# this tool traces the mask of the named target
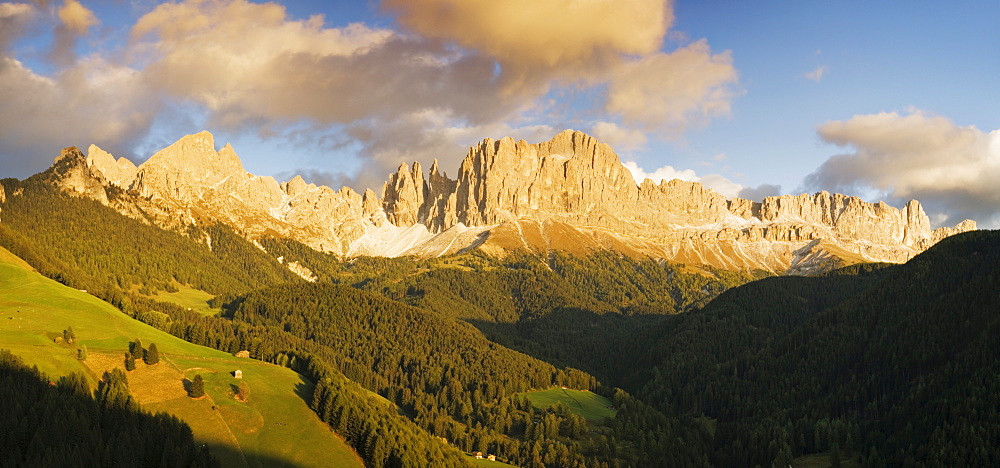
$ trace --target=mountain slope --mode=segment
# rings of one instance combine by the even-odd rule
[[[380,197],[368,190],[363,196],[346,187],[338,191],[305,183],[299,176],[283,184],[245,172],[232,146],[216,151],[211,133],[186,136],[135,167],[92,146],[86,159],[76,148],[66,150],[51,171],[50,181],[68,191],[93,198],[128,215],[177,230],[220,221],[253,240],[270,234],[294,239],[313,248],[343,256],[373,255],[384,256],[412,255],[430,257],[477,248],[499,255],[515,250],[538,251],[563,250],[581,254],[604,250],[730,269],[757,269],[811,273],[862,261],[903,262],[949,234],[975,229],[974,221],[932,231],[920,204],[913,200],[900,209],[844,195],[823,192],[812,195],[769,197],[759,202],[737,198],[728,199],[696,183],[677,180],[636,184],[611,148],[580,132],[564,131],[547,142],[532,144],[507,138],[495,141],[488,138],[471,149],[459,168],[457,180],[446,177],[435,161],[426,177],[420,164],[404,165],[386,181]]]
[[[192,344],[132,319],[110,305],[88,294],[55,282],[27,269],[23,261],[0,248],[0,340],[6,348],[54,378],[76,372],[85,376],[94,389],[105,372],[123,368],[123,355],[130,341],[138,339],[147,346],[155,342],[162,360],[156,365],[137,364],[137,369],[127,373],[132,395],[146,410],[167,412],[180,418],[190,425],[199,444],[207,444],[226,466],[323,466],[326,460],[335,460],[343,466],[362,466],[357,456],[313,414],[300,394],[310,392],[311,385],[292,370],[254,360],[237,358],[228,353]],[[246,402],[235,402],[230,386],[237,383],[229,373],[241,368],[254,396]],[[192,379],[195,374],[205,375],[208,398],[194,401],[185,394],[184,379]],[[52,339],[71,326],[77,339],[72,345]],[[86,360],[77,360],[78,349],[85,350]]]
[[[46,375],[24,364],[23,360],[4,349],[0,349],[0,425],[0,466],[172,466],[211,467],[220,465],[202,445],[196,445],[189,428],[177,419],[165,414],[152,414],[133,408],[124,401],[107,397],[121,391],[126,382],[116,379],[118,385],[104,384],[93,398],[85,379],[78,373],[60,378],[58,384],[53,384]]]
[[[668,319],[657,332],[663,337],[649,345],[650,354],[637,365],[633,383],[639,395],[679,412],[702,413],[718,421],[715,464],[735,466],[780,462],[793,455],[821,452],[836,446],[861,455],[865,464],[879,465],[940,464],[946,466],[995,466],[1000,460],[995,440],[1000,431],[1000,364],[994,352],[1000,345],[1000,231],[982,231],[950,237],[906,264],[865,272],[861,268],[821,278],[771,278],[726,292],[702,310]]]

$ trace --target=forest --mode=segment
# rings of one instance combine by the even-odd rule
[[[951,237],[904,265],[855,265],[818,277],[775,277],[765,272],[732,272],[604,253],[583,257],[523,252],[500,259],[473,252],[433,259],[337,258],[286,239],[263,238],[260,249],[226,226],[208,224],[173,233],[122,216],[97,202],[63,195],[39,179],[7,180],[0,244],[54,279],[101,297],[134,317],[184,339],[233,353],[246,349],[256,357],[294,369],[317,384],[309,407],[352,445],[369,466],[457,466],[466,463],[455,449],[484,452],[523,467],[716,466],[784,466],[802,455],[825,454],[871,466],[924,465],[1000,465],[1000,374],[997,361],[1000,301],[1000,233],[982,231]],[[618,416],[600,423],[583,421],[564,407],[536,408],[514,394],[557,386],[590,390],[611,398]],[[150,296],[180,285],[209,292],[222,314],[207,317]],[[306,265],[320,280],[309,284],[289,272],[275,258]]]
[[[177,418],[164,413],[152,414],[140,410],[128,394],[128,377],[119,370],[104,376],[98,388],[92,392],[85,377],[77,373],[61,377],[54,382],[35,368],[26,366],[21,358],[4,349],[0,349],[0,446],[4,449],[0,455],[0,466],[10,467],[33,466],[97,466],[114,467],[159,466],[218,467],[218,463],[207,450],[200,448],[193,439],[190,428]]]

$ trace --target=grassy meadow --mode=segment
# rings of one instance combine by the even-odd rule
[[[519,397],[527,397],[535,408],[544,409],[558,402],[564,403],[575,413],[586,418],[589,422],[599,424],[603,422],[605,418],[614,418],[618,412],[611,408],[612,402],[604,397],[589,391],[559,388],[554,388],[546,390],[522,393],[518,394]]]
[[[179,291],[174,292],[159,291],[152,299],[163,302],[173,303],[179,306],[207,316],[213,316],[221,312],[221,309],[215,308],[211,308],[208,303],[214,296],[207,292],[182,285],[176,285]]]
[[[235,357],[227,353],[189,343],[130,318],[112,306],[94,297],[41,276],[15,256],[0,247],[0,348],[6,348],[53,378],[75,371],[85,373],[93,389],[104,372],[116,367],[124,368],[124,355],[130,340],[140,339],[145,347],[155,342],[161,358],[159,363],[150,366],[136,360],[137,369],[128,373],[131,393],[145,410],[175,414],[189,424],[197,441],[207,444],[226,467],[303,466],[364,466],[356,454],[309,409],[306,400],[311,394],[311,384],[289,369],[255,360]],[[205,381],[206,396],[198,401],[187,396],[184,383],[200,373]],[[239,381],[231,373],[238,369],[242,371],[251,396],[243,403],[232,396]],[[62,331],[71,326],[78,340],[72,344],[61,342]],[[88,352],[86,361],[77,360],[77,349],[85,346]]]

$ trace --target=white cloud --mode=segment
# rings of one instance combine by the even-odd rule
[[[607,144],[619,152],[624,152],[633,151],[644,147],[648,140],[644,132],[639,130],[622,127],[612,122],[601,121],[594,124],[591,128],[591,134],[600,141]]]
[[[703,176],[698,176],[695,171],[688,169],[678,170],[671,166],[663,166],[651,172],[647,172],[634,161],[627,161],[622,164],[630,171],[637,184],[641,184],[645,179],[649,179],[656,183],[676,179],[693,182],[698,182],[728,198],[737,197],[745,187],[719,174],[710,174]]]
[[[803,77],[815,82],[821,82],[829,68],[827,65],[822,65],[808,72],[803,74]]]
[[[673,138],[688,128],[727,114],[739,80],[728,52],[713,54],[704,39],[665,54],[659,51],[674,19],[670,1],[640,0],[625,8],[611,0],[508,1],[388,0],[384,4],[409,31],[399,31],[361,24],[330,28],[319,14],[307,19],[292,18],[281,4],[237,0],[192,0],[161,4],[135,22],[127,45],[98,44],[96,54],[76,58],[77,41],[100,25],[100,19],[77,0],[63,0],[59,8],[0,3],[0,79],[16,97],[0,107],[0,134],[4,139],[0,169],[28,166],[19,159],[34,158],[31,166],[42,170],[60,146],[96,143],[124,157],[154,129],[195,121],[213,131],[256,131],[259,137],[286,138],[312,131],[316,141],[335,137],[339,148],[359,148],[364,173],[395,165],[399,159],[461,158],[467,146],[485,137],[520,136],[538,142],[557,132],[544,124],[559,120],[593,122],[596,136],[626,151],[642,147],[652,134]],[[9,48],[33,12],[44,10],[56,36],[49,55],[56,70],[45,75],[24,65]],[[573,99],[589,101],[606,89],[606,101],[581,112]],[[197,117],[179,118],[178,109]]]
[[[536,0],[383,0],[383,6],[398,13],[400,22],[423,36],[451,41],[478,51],[495,59],[519,80],[528,74],[597,72],[623,55],[647,55],[658,51],[667,30],[673,21],[673,12],[669,2],[662,0],[633,0],[625,7],[616,0],[549,0],[540,2]]]
[[[63,6],[58,9],[57,14],[59,19],[64,27],[71,32],[78,35],[86,34],[92,26],[97,25],[99,21],[93,12],[84,6],[78,0],[66,0]]]
[[[849,148],[849,152],[832,156],[804,181],[808,188],[832,190],[873,189],[899,202],[914,198],[920,200],[930,214],[953,224],[969,216],[987,226],[1000,220],[1000,134],[1000,130],[985,132],[971,126],[959,127],[946,118],[914,110],[905,116],[894,112],[855,116],[847,121],[830,122],[819,127],[819,135],[827,142]]]
[[[670,53],[659,53],[629,62],[613,71],[613,77],[609,84],[605,110],[613,114],[620,115],[625,123],[656,132],[668,137],[677,137],[688,128],[704,125],[712,118],[729,116],[731,112],[731,101],[738,93],[738,74],[732,63],[731,52],[713,54],[705,40],[701,40]]]
[[[4,154],[12,157],[4,164],[9,168],[40,170],[58,153],[59,148],[72,145],[85,147],[92,142],[111,149],[119,149],[123,143],[135,141],[147,132],[160,105],[156,95],[146,88],[135,70],[108,62],[96,57],[89,58],[51,78],[38,75],[15,59],[0,57],[0,88],[5,90],[3,109],[0,113],[0,139],[4,146]]]

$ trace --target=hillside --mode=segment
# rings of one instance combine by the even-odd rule
[[[648,344],[649,354],[636,365],[631,387],[648,402],[655,402],[668,412],[703,414],[718,424],[713,463],[737,467],[788,461],[790,457],[836,449],[854,452],[866,466],[899,465],[992,466],[1000,462],[996,439],[999,429],[1000,363],[994,353],[1000,346],[1000,231],[982,231],[950,237],[906,264],[884,268],[851,268],[818,278],[770,278],[727,291],[702,310],[666,319],[656,332],[659,338]]]
[[[135,371],[127,372],[132,396],[146,411],[162,411],[178,417],[190,426],[198,443],[207,445],[225,466],[320,466],[333,459],[341,466],[363,466],[356,455],[315,416],[304,399],[313,385],[291,370],[254,360],[236,358],[231,354],[192,344],[132,319],[108,304],[88,294],[52,281],[29,269],[25,263],[4,249],[0,250],[0,343],[27,363],[54,378],[79,373],[86,376],[90,388],[97,388],[102,375],[113,369],[124,369],[122,356],[131,341],[140,340],[148,346],[154,342],[162,359],[157,365],[138,363]],[[238,383],[229,373],[240,368],[253,396],[246,403],[233,400],[231,386]],[[186,395],[184,383],[196,374],[202,374],[207,381],[205,399],[195,400]],[[71,345],[61,341],[62,332],[71,326],[77,340]],[[77,359],[78,349],[85,350],[86,360]]]
[[[123,373],[112,373],[93,394],[85,377],[78,372],[58,378],[58,384],[5,349],[0,349],[0,432],[0,466],[174,466],[207,467],[219,466],[218,462],[203,445],[194,443],[189,426],[174,417],[163,413],[153,414],[138,409],[127,395],[128,383]]]

